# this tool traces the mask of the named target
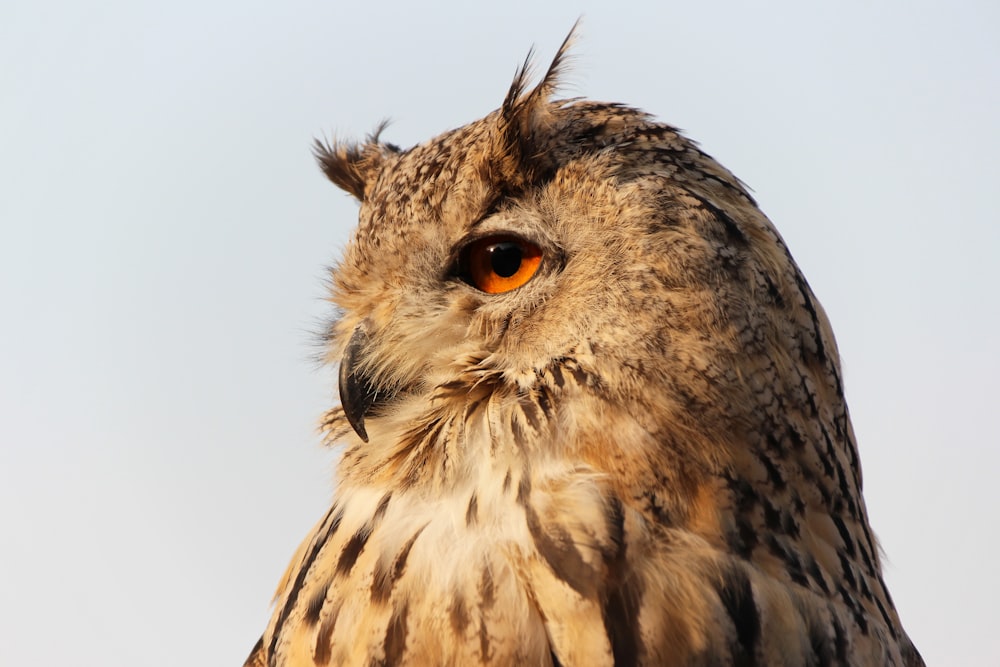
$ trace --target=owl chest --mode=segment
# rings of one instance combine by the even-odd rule
[[[278,629],[287,664],[370,664],[372,660],[395,664],[551,663],[553,637],[572,627],[577,643],[591,658],[611,655],[604,639],[601,610],[595,603],[601,579],[606,579],[608,558],[600,545],[611,537],[601,526],[607,519],[602,498],[584,483],[552,485],[532,480],[511,480],[491,492],[473,489],[439,498],[379,494],[365,489],[344,490],[327,519],[318,527],[299,567],[297,588],[286,595],[285,605],[295,596],[293,617],[301,620]],[[601,632],[588,634],[585,629],[596,623]],[[557,628],[545,619],[561,619]],[[602,664],[589,659],[581,664]]]

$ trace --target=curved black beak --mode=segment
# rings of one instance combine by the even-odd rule
[[[355,329],[340,364],[339,377],[339,390],[342,407],[351,427],[366,444],[369,440],[364,423],[365,418],[379,397],[378,388],[373,385],[369,377],[359,369],[363,351],[369,342],[366,327],[362,325]]]

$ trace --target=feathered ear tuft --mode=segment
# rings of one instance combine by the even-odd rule
[[[577,37],[580,20],[577,21],[561,45],[541,81],[532,90],[525,92],[531,73],[534,49],[530,50],[526,59],[517,72],[501,108],[501,129],[506,150],[513,155],[527,174],[533,174],[540,169],[544,171],[544,165],[538,163],[545,151],[544,131],[548,126],[547,119],[548,103],[559,86],[569,58],[569,53]]]
[[[382,167],[386,157],[399,152],[399,148],[391,144],[380,142],[379,136],[388,123],[384,120],[366,139],[363,144],[340,142],[335,140],[331,142],[315,141],[313,152],[321,169],[334,184],[352,195],[359,201],[364,201],[366,195]]]

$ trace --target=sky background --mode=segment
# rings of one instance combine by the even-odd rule
[[[321,447],[315,424],[336,399],[334,371],[316,365],[317,335],[332,309],[324,300],[325,268],[337,259],[356,220],[356,205],[321,176],[309,152],[313,137],[361,136],[388,116],[386,140],[409,147],[498,107],[518,65],[533,43],[545,65],[579,14],[585,15],[566,94],[634,104],[681,128],[752,187],[829,313],[843,356],[847,392],[862,457],[870,518],[886,552],[885,574],[905,626],[930,665],[1000,665],[997,600],[1000,595],[1000,451],[996,422],[1000,392],[1000,222],[995,205],[1000,184],[1000,3],[983,2],[687,3],[506,2],[484,6],[454,2],[174,2],[5,0],[0,7],[0,604],[0,665],[240,665],[266,623],[270,596],[293,551],[330,500],[333,453]]]

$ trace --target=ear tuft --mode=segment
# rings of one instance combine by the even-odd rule
[[[364,200],[388,156],[399,152],[399,148],[391,144],[380,142],[379,137],[387,125],[388,121],[383,121],[366,139],[363,144],[333,140],[327,142],[316,139],[313,151],[316,159],[325,175],[336,185],[352,195],[359,201]]]
[[[524,62],[518,70],[501,107],[501,130],[506,152],[516,158],[524,172],[530,175],[546,167],[537,161],[544,156],[546,142],[545,131],[548,127],[549,102],[560,85],[569,57],[569,53],[578,35],[579,19],[564,40],[539,84],[526,92],[531,73],[534,49],[530,50]]]

